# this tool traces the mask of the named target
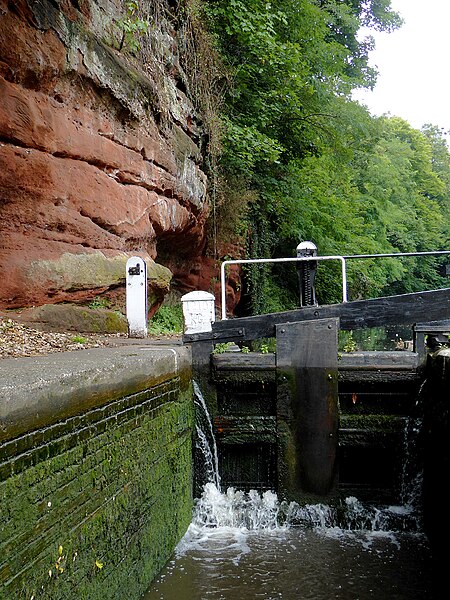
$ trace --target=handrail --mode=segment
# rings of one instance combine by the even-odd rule
[[[446,255],[450,254],[450,250],[445,251],[422,251],[416,252],[394,253],[366,254],[356,255],[352,255],[344,256],[345,259],[347,259],[377,258],[394,257],[420,256],[429,255]]]
[[[337,260],[341,261],[342,275],[342,303],[348,302],[347,284],[346,261],[350,259],[365,259],[395,257],[417,256],[432,255],[450,255],[450,251],[428,251],[401,253],[395,253],[350,255],[344,256],[339,255],[333,256],[322,256],[300,257],[265,259],[246,259],[226,260],[221,265],[221,306],[222,320],[226,320],[226,285],[225,270],[226,266],[238,264],[253,264],[270,263],[293,262],[331,260]]]
[[[229,260],[223,262],[221,266],[221,304],[222,320],[226,320],[226,298],[225,275],[225,270],[226,266],[233,264],[271,263],[290,262],[314,261],[327,260],[337,260],[341,261],[342,269],[342,302],[347,302],[347,287],[346,264],[344,256],[315,256],[313,257],[298,257],[286,258],[264,259],[251,259]]]

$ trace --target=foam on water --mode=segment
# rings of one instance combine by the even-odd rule
[[[205,484],[201,497],[196,502],[192,524],[199,528],[207,528],[230,527],[251,530],[270,530],[298,526],[324,529],[338,527],[348,530],[387,531],[420,531],[420,525],[412,505],[379,507],[364,504],[355,497],[348,497],[336,506],[321,504],[307,504],[302,506],[294,502],[279,501],[276,493],[269,491],[259,494],[255,489],[247,493],[230,487],[222,493],[213,482]]]
[[[347,497],[344,502],[337,506],[321,504],[309,504],[302,506],[294,502],[280,502],[276,494],[269,491],[259,494],[255,489],[248,493],[230,488],[223,493],[211,482],[204,486],[202,496],[196,502],[192,523],[176,549],[177,559],[188,553],[195,558],[198,553],[199,560],[205,560],[205,552],[211,561],[227,559],[236,564],[250,551],[249,541],[254,535],[279,536],[294,528],[301,537],[302,532],[312,531],[325,538],[339,540],[341,544],[357,544],[366,549],[381,539],[395,546],[399,545],[397,536],[405,533],[423,537],[416,517],[411,506],[395,506],[377,507],[364,504],[354,497]]]
[[[224,491],[220,489],[217,452],[212,425],[204,398],[198,385],[194,381],[195,401],[201,412],[204,428],[197,426],[197,443],[203,454],[208,483],[204,485],[201,497],[196,500],[192,523],[177,549],[178,553],[213,542],[219,546],[222,553],[227,543],[230,548],[239,547],[239,555],[247,553],[245,540],[248,532],[281,532],[293,527],[306,530],[313,530],[332,538],[356,537],[365,545],[376,537],[391,538],[394,544],[396,533],[407,532],[421,534],[420,511],[417,511],[417,499],[422,481],[421,473],[417,474],[413,481],[409,483],[408,492],[402,496],[403,505],[377,506],[363,503],[351,495],[335,505],[317,504],[300,505],[295,502],[280,501],[275,493],[269,490],[260,495],[255,489],[247,493],[231,487]]]

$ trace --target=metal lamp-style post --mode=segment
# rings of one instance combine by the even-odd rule
[[[315,280],[318,262],[316,261],[309,260],[307,261],[301,261],[297,263],[297,269],[299,284],[300,306],[313,306],[317,305],[315,290]],[[317,256],[317,249],[316,245],[309,241],[305,241],[300,243],[297,247],[297,258],[305,258]]]

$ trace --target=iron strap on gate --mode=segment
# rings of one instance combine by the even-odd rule
[[[342,255],[328,256],[318,256],[279,258],[267,259],[247,259],[227,260],[222,263],[221,268],[221,315],[222,320],[226,320],[226,267],[231,265],[246,264],[283,263],[290,262],[302,263],[322,261],[337,260],[341,262],[342,281],[342,303],[348,302],[347,285],[347,272],[346,261],[353,259],[395,258],[400,257],[408,257],[429,256],[450,255],[450,250],[448,251],[431,251],[400,253],[368,254],[340,256]]]

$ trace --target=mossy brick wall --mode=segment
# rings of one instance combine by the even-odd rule
[[[46,599],[133,600],[144,592],[168,558],[190,523],[192,512],[192,442],[193,408],[190,379],[176,376],[149,389],[121,398],[8,441],[1,446],[0,487],[1,518],[0,533],[0,598],[5,600],[22,599]]]

